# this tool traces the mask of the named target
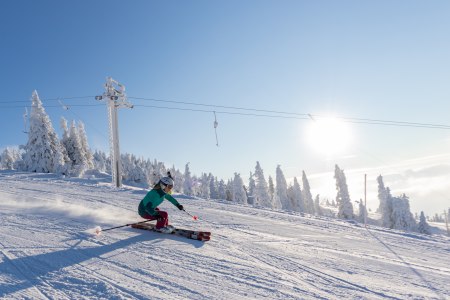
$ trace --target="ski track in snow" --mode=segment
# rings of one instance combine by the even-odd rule
[[[161,206],[169,212],[171,223],[182,228],[204,229],[213,232],[211,241],[204,243],[176,236],[159,234],[127,227],[105,232],[98,236],[92,234],[93,228],[99,225],[105,228],[141,221],[136,212],[138,203],[145,194],[144,190],[129,188],[116,189],[96,180],[59,179],[53,175],[0,171],[0,298],[5,299],[430,299],[450,299],[450,238],[440,235],[426,236],[370,226],[366,228],[358,223],[296,213],[275,211],[225,202],[179,197],[179,201],[193,214],[201,218],[196,222],[167,202]]]

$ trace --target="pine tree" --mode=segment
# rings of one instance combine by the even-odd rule
[[[226,187],[226,200],[229,201],[233,201],[233,195],[234,191],[233,186],[233,180],[229,179],[227,182]]]
[[[338,218],[345,219],[353,219],[354,217],[353,206],[351,202],[349,194],[345,176],[344,171],[339,168],[338,165],[335,165],[335,172],[336,186],[337,192],[336,201],[338,205]]]
[[[409,198],[404,194],[399,197],[394,197],[392,200],[392,209],[393,229],[408,231],[415,231],[417,226],[413,216],[410,211]]]
[[[302,192],[300,185],[296,177],[294,177],[293,191],[294,207],[296,211],[301,212],[305,212],[305,204],[303,199]],[[308,185],[309,187],[309,182]]]
[[[189,164],[188,162],[185,166],[184,178],[184,182],[183,189],[185,195],[192,196],[194,195],[193,188],[193,182],[189,168]]]
[[[60,141],[62,154],[63,155],[64,165],[64,172],[62,172],[66,175],[68,175],[71,173],[72,163],[70,158],[68,154],[67,148],[69,141],[69,131],[67,125],[67,121],[63,116],[60,121],[60,125],[63,131],[63,133],[62,137]]]
[[[0,156],[0,169],[14,170],[15,168],[16,162],[18,161],[20,157],[19,153],[16,149],[8,147],[6,147]]]
[[[383,179],[381,175],[379,175],[377,179],[378,183],[378,196],[380,203],[379,207],[378,209],[381,214],[381,225],[384,227],[389,228],[393,228],[393,224],[392,213],[393,210],[392,205],[392,197],[389,188],[386,188],[384,184]]]
[[[308,179],[307,178],[305,171],[302,171],[302,178],[303,186],[302,197],[304,202],[305,208],[305,212],[307,213],[314,214],[314,205],[312,196]]]
[[[210,173],[209,176],[210,180],[209,184],[210,188],[210,195],[211,199],[219,199],[219,195],[218,188],[217,178],[215,177]]]
[[[226,191],[226,185],[223,179],[221,179],[218,184],[218,192],[219,198],[217,199],[225,200],[227,196]]]
[[[425,234],[431,234],[431,232],[429,224],[427,222],[423,211],[421,211],[421,212],[418,225],[417,227],[417,231],[420,233]]]
[[[362,223],[364,223],[367,215],[367,211],[365,205],[363,203],[362,199],[360,199],[359,204],[359,210],[358,221]]]
[[[93,156],[94,168],[100,172],[106,172],[106,166],[107,162],[106,155],[104,152],[98,151],[96,149]]]
[[[256,183],[255,190],[255,194],[254,194],[258,205],[260,205],[263,207],[273,208],[273,203],[270,198],[269,193],[268,185],[266,179],[265,181],[264,173],[258,161],[257,164],[255,168],[255,175],[254,173]]]
[[[89,144],[88,143],[84,123],[80,121],[78,123],[78,135],[80,139],[80,143],[82,148],[83,148],[83,151],[82,151],[85,156],[85,160],[86,166],[89,170],[93,168],[93,156],[89,148]]]
[[[258,205],[255,198],[256,183],[254,177],[254,176],[251,171],[250,173],[249,180],[249,185],[247,193],[248,198],[247,200],[248,204],[253,205]]]
[[[71,160],[72,164],[72,168],[71,168],[73,176],[82,176],[88,167],[86,159],[86,155],[82,146],[81,141],[77,127],[75,121],[72,122],[69,132],[69,146],[67,150],[68,155]]]
[[[284,175],[281,169],[280,165],[278,165],[276,169],[276,194],[281,204],[281,208],[284,210],[291,211],[293,210],[293,204],[289,198],[287,194],[287,183]]]
[[[234,173],[233,188],[233,200],[238,203],[247,204],[247,196],[244,187],[243,181],[239,173]]]
[[[202,173],[202,175],[200,183],[200,196],[205,199],[210,199],[210,180],[207,174],[206,173]]]
[[[273,180],[271,176],[270,175],[268,179],[269,195],[272,202],[274,200],[275,192],[275,186],[273,182]]]
[[[318,194],[315,199],[314,201],[314,205],[315,215],[320,216],[324,215],[323,214],[320,204],[320,201],[319,194]]]
[[[36,90],[32,94],[32,106],[30,116],[30,126],[28,134],[28,141],[25,147],[24,160],[24,167],[27,171],[44,173],[57,172],[64,163],[60,143],[50,120],[44,108]]]

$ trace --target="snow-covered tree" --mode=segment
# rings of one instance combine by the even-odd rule
[[[303,186],[302,197],[304,202],[305,208],[305,212],[307,213],[314,214],[314,204],[313,199],[310,188],[309,182],[306,175],[305,171],[302,171],[302,180]]]
[[[67,146],[69,142],[69,131],[67,125],[67,121],[63,116],[60,121],[60,126],[63,131],[63,134],[61,140],[60,138],[61,150],[63,156],[64,164],[64,173],[65,175],[69,175],[71,173],[72,163],[67,151]]]
[[[229,201],[233,201],[233,195],[234,191],[233,180],[229,179],[227,182],[226,187],[226,200]]]
[[[225,200],[227,196],[226,191],[226,185],[223,179],[221,179],[218,184],[218,192],[219,198],[217,199]]]
[[[205,199],[210,199],[210,180],[209,176],[205,173],[203,173],[200,182],[200,188],[199,186],[200,192],[200,197],[204,198]]]
[[[18,150],[14,148],[8,147],[6,147],[0,156],[0,169],[3,169],[12,170],[16,168],[17,163],[20,159],[20,154]]]
[[[194,195],[193,186],[194,184],[192,179],[191,174],[189,167],[189,163],[188,162],[185,166],[184,178],[184,182],[183,189],[185,195],[192,196]]]
[[[233,187],[233,200],[238,203],[247,204],[247,197],[246,192],[244,188],[244,184],[240,174],[236,173],[234,174]]]
[[[58,171],[64,163],[63,156],[61,150],[61,145],[50,120],[44,108],[36,90],[32,94],[32,105],[29,122],[30,122],[30,126],[28,134],[28,141],[25,147],[24,160],[24,168],[28,171],[46,173]]]
[[[417,226],[414,217],[410,211],[409,198],[404,194],[399,197],[394,197],[392,200],[392,218],[394,223],[392,228],[395,229],[407,231],[415,231]]]
[[[276,169],[276,194],[281,204],[281,208],[284,210],[290,211],[294,210],[293,204],[290,198],[288,197],[287,192],[287,183],[283,172],[280,165],[278,165]]]
[[[314,201],[314,205],[315,215],[320,216],[324,215],[323,214],[322,209],[320,205],[320,199],[319,194],[318,194],[315,199]]]
[[[420,233],[427,234],[431,234],[431,232],[429,224],[428,224],[423,211],[421,211],[419,222],[417,227],[417,231]]]
[[[95,151],[93,155],[94,169],[98,170],[100,172],[107,172],[108,159],[105,153],[101,151]]]
[[[145,164],[142,158],[137,159],[134,155],[127,153],[121,155],[122,171],[122,175],[124,180],[128,181],[128,183],[132,185],[137,184],[140,186],[148,188],[149,182],[147,173],[145,170]]]
[[[254,194],[257,204],[263,207],[273,208],[273,203],[270,198],[269,193],[268,185],[266,179],[265,181],[264,173],[258,161],[255,168],[255,173],[254,175],[256,184]]]
[[[157,184],[161,178],[167,175],[167,170],[164,164],[165,163],[159,162],[155,159],[152,163],[147,163],[147,175],[150,186],[153,186]],[[176,187],[178,189],[183,189],[181,188],[180,187],[181,183],[179,179],[178,179]]]
[[[77,127],[75,121],[73,121],[69,130],[69,143],[68,148],[66,148],[69,157],[72,163],[71,171],[74,176],[82,176],[88,168],[88,163],[86,158],[87,156],[83,147],[82,146],[81,141]]]
[[[86,166],[89,170],[93,168],[93,155],[91,151],[90,150],[89,145],[87,139],[87,135],[85,129],[84,123],[80,121],[78,123],[78,135],[80,139],[80,144],[83,149],[82,153],[83,152],[85,156],[85,160]]]
[[[304,201],[302,195],[302,191],[299,183],[296,177],[294,177],[294,182],[292,190],[293,194],[293,197],[294,209],[299,212],[305,212],[305,206]],[[309,182],[308,185],[309,187]]]
[[[346,181],[346,178],[343,170],[341,170],[336,164],[335,168],[335,172],[336,186],[337,192],[336,201],[338,205],[338,218],[345,219],[353,219],[354,217],[353,206],[351,202]]]
[[[392,197],[389,188],[385,187],[382,176],[380,174],[377,178],[378,186],[378,198],[380,202],[380,204],[378,210],[381,215],[381,225],[384,227],[389,228],[393,228],[394,220],[393,222],[392,215],[392,210],[393,212],[392,203]]]
[[[210,195],[211,199],[219,199],[219,195],[218,188],[217,178],[215,177],[210,173],[209,176],[210,180],[209,184],[210,188]]]
[[[254,176],[251,171],[250,173],[249,180],[249,184],[247,192],[247,196],[248,198],[247,200],[248,204],[255,205],[257,205],[255,197],[256,183],[254,177]]]
[[[362,223],[366,222],[365,221],[365,217],[367,216],[367,210],[362,200],[363,199],[360,199],[359,204],[359,208],[358,221]]]
[[[268,182],[269,192],[269,194],[271,201],[274,201],[275,193],[275,186],[272,178],[269,174]]]

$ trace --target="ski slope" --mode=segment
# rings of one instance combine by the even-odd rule
[[[105,232],[98,236],[92,234],[96,226],[106,228],[142,220],[136,214],[137,205],[147,191],[134,188],[113,189],[104,179],[62,179],[50,174],[36,174],[0,171],[0,298],[5,299],[450,299],[450,239],[442,235],[427,236],[390,230],[372,226],[367,229],[357,223],[297,214],[260,209],[236,204],[175,196],[187,210],[200,218],[196,221],[167,202],[161,206],[170,213],[171,224],[179,227],[210,230],[212,234],[211,241],[204,243],[179,237],[144,231],[127,227]]]

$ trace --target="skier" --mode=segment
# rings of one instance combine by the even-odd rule
[[[167,212],[159,210],[158,206],[166,199],[174,205],[180,210],[184,210],[183,205],[179,204],[177,200],[173,197],[171,195],[174,184],[174,181],[168,172],[168,177],[161,178],[157,184],[146,195],[141,201],[138,208],[138,212],[141,217],[145,219],[152,220],[157,220],[155,229],[160,232],[165,233],[170,233],[174,230],[173,226],[169,225],[168,214]]]

